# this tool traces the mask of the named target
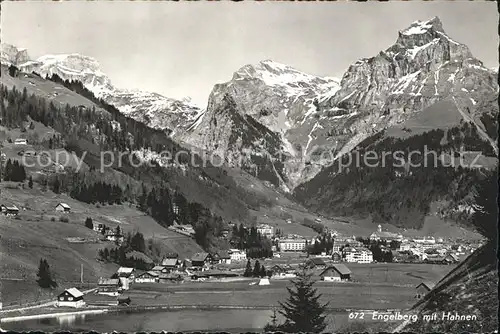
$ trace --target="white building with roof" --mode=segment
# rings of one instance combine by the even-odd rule
[[[257,232],[261,234],[262,236],[271,237],[274,235],[274,229],[271,225],[265,224],[261,224],[257,225]]]
[[[231,249],[227,252],[229,252],[231,262],[232,261],[245,261],[247,260],[247,256],[245,251],[243,250],[235,249]]]
[[[297,252],[304,251],[306,248],[307,244],[307,240],[306,239],[302,239],[296,238],[298,239],[285,239],[279,240],[279,245],[280,251],[284,252],[287,251],[293,251]]]
[[[355,263],[372,263],[373,261],[373,255],[371,251],[369,249],[363,248],[362,248],[347,247],[343,249],[343,255],[344,259],[346,262]]]
[[[61,202],[60,204],[59,202],[55,208],[55,210],[58,212],[69,212],[71,211],[71,207],[68,204],[64,203]]]
[[[68,307],[79,308],[85,306],[85,302],[83,299],[84,294],[82,292],[75,288],[69,288],[71,289],[67,289],[57,297],[57,300],[56,305],[59,307]]]

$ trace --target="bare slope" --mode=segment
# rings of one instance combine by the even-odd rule
[[[498,283],[497,246],[495,242],[489,242],[474,253],[442,279],[432,291],[420,302],[415,305],[413,309],[419,316],[419,321],[398,329],[402,331],[419,332],[446,332],[450,333],[469,332],[478,332],[482,333],[498,331]],[[442,312],[463,315],[473,315],[477,316],[477,321],[451,321],[442,318]],[[438,319],[434,321],[422,321],[423,316],[433,314],[438,313]]]

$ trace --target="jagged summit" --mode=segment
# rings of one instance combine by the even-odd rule
[[[242,67],[235,72],[232,79],[233,81],[238,80],[258,79],[263,81],[267,85],[284,85],[302,82],[317,82],[321,81],[325,83],[325,79],[302,72],[290,66],[268,59],[267,59],[255,64],[248,64]],[[330,78],[326,80],[333,80]]]
[[[398,32],[398,38],[395,45],[387,50],[388,51],[395,49],[404,48],[410,49],[415,48],[426,47],[439,44],[452,50],[460,49],[465,57],[471,57],[470,52],[466,46],[457,42],[448,36],[444,30],[441,20],[437,17],[435,17],[426,21],[417,21],[413,23],[407,28]]]
[[[440,32],[444,33],[441,20],[437,16],[429,20],[425,21],[418,20],[414,22],[407,28],[402,31],[401,30],[401,34],[406,35],[423,34],[432,31]]]
[[[10,65],[11,64],[16,65],[27,61],[30,59],[26,48],[18,48],[13,45],[5,43],[1,43],[1,56],[0,60],[2,64]]]
[[[190,101],[184,100],[179,100],[163,96],[161,94],[133,89],[123,89],[115,87],[107,75],[102,71],[99,63],[95,58],[76,53],[62,54],[51,54],[42,56],[35,60],[30,59],[26,49],[21,49],[9,44],[1,44],[1,57],[2,63],[7,65],[14,64],[23,72],[35,72],[44,77],[50,77],[55,74],[64,80],[80,81],[88,89],[98,97],[115,106],[123,113],[154,128],[163,129],[167,128],[171,130],[176,128],[181,130],[190,125],[201,110]]]

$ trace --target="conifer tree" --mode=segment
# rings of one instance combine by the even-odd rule
[[[280,330],[287,332],[322,332],[326,328],[325,315],[327,304],[323,305],[318,301],[321,296],[313,286],[312,274],[305,273],[307,271],[302,271],[295,280],[291,281],[295,287],[291,288],[287,287],[289,295],[288,299],[285,303],[279,302],[282,309],[278,312],[286,318],[284,324],[278,326]]]
[[[251,262],[252,261],[248,260],[246,266],[245,272],[244,273],[244,277],[251,277],[253,274]]]
[[[92,218],[88,217],[87,217],[85,221],[85,226],[90,229],[93,229],[93,223]]]
[[[57,283],[53,280],[50,270],[49,265],[46,259],[40,259],[39,267],[37,275],[38,279],[37,280],[38,285],[43,288],[53,288],[57,287]]]
[[[253,275],[255,277],[260,277],[261,271],[261,269],[260,264],[258,260],[257,259],[254,266]]]

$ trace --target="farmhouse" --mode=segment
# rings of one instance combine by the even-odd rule
[[[124,241],[124,236],[120,234],[118,234],[113,231],[108,231],[106,234],[106,239],[110,241],[121,243]]]
[[[101,233],[104,228],[104,224],[96,222],[93,222],[93,230],[97,232]]]
[[[272,277],[277,278],[292,278],[296,277],[296,274],[294,268],[289,265],[287,265],[281,266],[277,264],[270,268],[272,273]]]
[[[322,270],[326,268],[326,265],[324,261],[320,258],[312,258],[307,261],[305,265],[305,268],[310,269],[317,269]]]
[[[159,280],[159,273],[155,271],[149,271],[141,274],[136,277],[135,280],[136,283],[157,283]]]
[[[179,259],[175,258],[164,258],[161,265],[163,267],[162,272],[169,272],[173,270],[177,269],[181,266],[181,262]]]
[[[156,266],[155,266],[150,270],[158,273],[161,273],[165,268],[164,266],[160,265]]]
[[[117,270],[116,274],[121,283],[123,291],[124,290],[128,290],[129,288],[129,284],[134,281],[135,277],[134,268],[125,267],[121,267]]]
[[[16,140],[15,138],[14,144],[17,145],[27,145],[27,139],[25,138],[17,138]]]
[[[235,277],[239,276],[237,273],[229,271],[213,270],[209,270],[202,272],[193,274],[191,277],[192,279],[196,280],[199,278],[213,278],[218,279],[230,277]]]
[[[77,308],[82,307],[86,304],[85,303],[83,299],[83,293],[77,289],[75,288],[69,288],[71,289],[67,289],[57,297],[57,301],[56,305],[59,307],[70,307]]]
[[[63,212],[67,213],[71,211],[71,209],[69,205],[61,202],[62,203],[57,204],[57,206],[55,208],[56,211],[59,212]]]
[[[191,259],[192,265],[194,267],[202,267],[206,265],[207,265],[213,261],[213,258],[209,253],[203,252],[199,253],[197,253],[193,255]]]
[[[460,262],[460,259],[454,254],[448,253],[443,259],[443,263],[448,264],[454,264]]]
[[[120,281],[119,279],[115,279],[99,278],[98,283],[98,294],[108,295],[115,296],[121,291],[121,286]]]
[[[220,264],[231,264],[231,256],[228,251],[219,251],[214,255],[214,259]]]
[[[351,276],[351,271],[343,264],[333,264],[333,265],[325,269],[320,275],[321,279],[324,281],[346,281],[350,280]]]
[[[424,297],[427,293],[433,289],[435,285],[433,283],[429,282],[421,282],[416,288],[416,293],[415,298],[417,298],[419,299]]]
[[[134,268],[126,267],[120,267],[117,271],[116,273],[118,277],[122,277],[130,279],[134,279]]]
[[[18,208],[14,205],[0,205],[0,209],[3,214],[7,216],[17,216],[19,212],[19,208]]]
[[[163,273],[159,275],[159,282],[162,283],[175,282],[179,282],[183,281],[183,279],[181,275],[177,274],[167,274]]]

